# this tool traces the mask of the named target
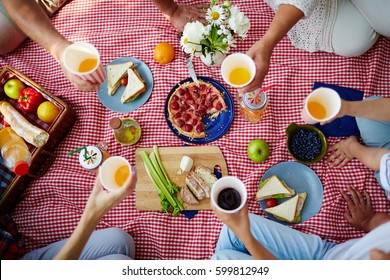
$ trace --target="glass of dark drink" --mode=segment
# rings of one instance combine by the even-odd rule
[[[213,186],[211,192],[211,201],[218,210],[227,213],[234,213],[240,211],[245,204],[247,199],[247,194],[246,187],[242,181],[236,177],[232,176],[225,176],[216,181]]]

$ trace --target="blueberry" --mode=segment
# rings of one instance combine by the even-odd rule
[[[290,148],[294,156],[303,161],[312,160],[320,154],[322,146],[321,141],[316,132],[302,128],[300,128],[292,135],[290,143]]]

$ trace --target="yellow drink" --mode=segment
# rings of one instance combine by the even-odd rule
[[[229,75],[229,79],[230,83],[237,85],[242,85],[247,83],[250,79],[250,74],[248,70],[244,68],[240,67],[232,70]]]
[[[126,165],[124,165],[120,167],[115,171],[114,177],[115,181],[117,184],[117,185],[121,187],[125,182],[129,176],[130,175],[130,171],[128,166]]]
[[[326,109],[321,103],[314,101],[309,101],[308,104],[308,110],[313,117],[320,120],[325,118],[327,115]]]
[[[78,71],[81,72],[88,72],[92,70],[96,67],[98,60],[95,58],[89,58],[85,59],[80,63]]]

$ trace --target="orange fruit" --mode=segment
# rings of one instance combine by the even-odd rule
[[[51,124],[55,119],[59,113],[60,112],[57,106],[54,105],[54,104],[49,101],[45,101],[39,105],[37,111],[37,115],[39,119],[46,123]]]
[[[166,42],[162,42],[162,43],[157,44],[154,50],[154,57],[158,63],[159,62],[161,64],[166,64],[172,61],[174,57],[174,49],[172,45]]]

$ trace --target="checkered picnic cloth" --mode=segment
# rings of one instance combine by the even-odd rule
[[[135,57],[147,63],[153,73],[155,85],[151,96],[147,103],[136,111],[126,114],[117,114],[106,109],[100,102],[95,92],[84,93],[73,88],[64,76],[57,62],[45,51],[29,39],[15,52],[0,58],[0,66],[11,65],[72,106],[76,112],[78,119],[73,128],[55,151],[57,158],[45,176],[33,182],[27,189],[13,212],[13,216],[27,244],[27,249],[31,250],[70,236],[80,217],[93,185],[95,175],[84,170],[79,166],[77,156],[66,156],[67,152],[84,145],[106,141],[111,155],[123,155],[134,165],[136,147],[165,146],[181,146],[185,143],[177,138],[165,124],[164,107],[167,95],[178,82],[189,77],[179,43],[178,33],[149,0],[73,0],[67,4],[52,19],[54,26],[69,40],[90,42],[100,50],[103,64],[121,57]],[[229,130],[222,138],[210,144],[220,146],[228,165],[229,175],[238,176],[247,185],[250,212],[263,215],[255,196],[259,181],[265,171],[277,163],[294,160],[287,152],[285,129],[291,122],[302,123],[300,112],[303,100],[317,81],[363,90],[366,97],[372,95],[390,96],[390,39],[381,38],[369,52],[359,58],[345,58],[329,53],[310,53],[294,48],[286,37],[275,48],[265,85],[280,84],[268,93],[269,103],[265,117],[259,124],[252,124],[244,120],[237,112]],[[190,221],[182,215],[176,218],[153,211],[139,211],[135,209],[135,196],[132,195],[102,218],[98,228],[119,227],[129,232],[135,239],[138,259],[209,259],[213,253],[222,224],[211,211],[199,211]],[[374,202],[375,212],[389,212],[389,203],[371,171],[355,159],[341,169],[330,168],[322,161],[310,166],[321,179],[324,189],[322,208],[316,216],[305,222],[293,227],[304,232],[318,235],[328,240],[341,242],[364,235],[347,223],[343,215],[346,205],[338,191],[351,185],[369,192]],[[260,1],[233,1],[250,18],[251,28],[245,41],[239,41],[234,51],[244,52],[265,33],[273,16],[271,9]],[[142,126],[143,134],[140,142],[136,146],[124,147],[116,143],[107,122],[114,116],[135,118]],[[255,138],[265,139],[272,149],[269,159],[263,163],[252,163],[245,154],[248,143]],[[165,40],[175,46],[175,60],[167,65],[160,65],[153,58],[154,45]],[[223,83],[235,98],[237,91],[226,85],[222,80],[219,67],[207,67],[195,58],[194,65],[198,75],[211,77]],[[328,144],[333,144],[340,139],[330,138]],[[208,1],[190,1],[195,4]],[[235,99],[236,110],[238,105]]]

